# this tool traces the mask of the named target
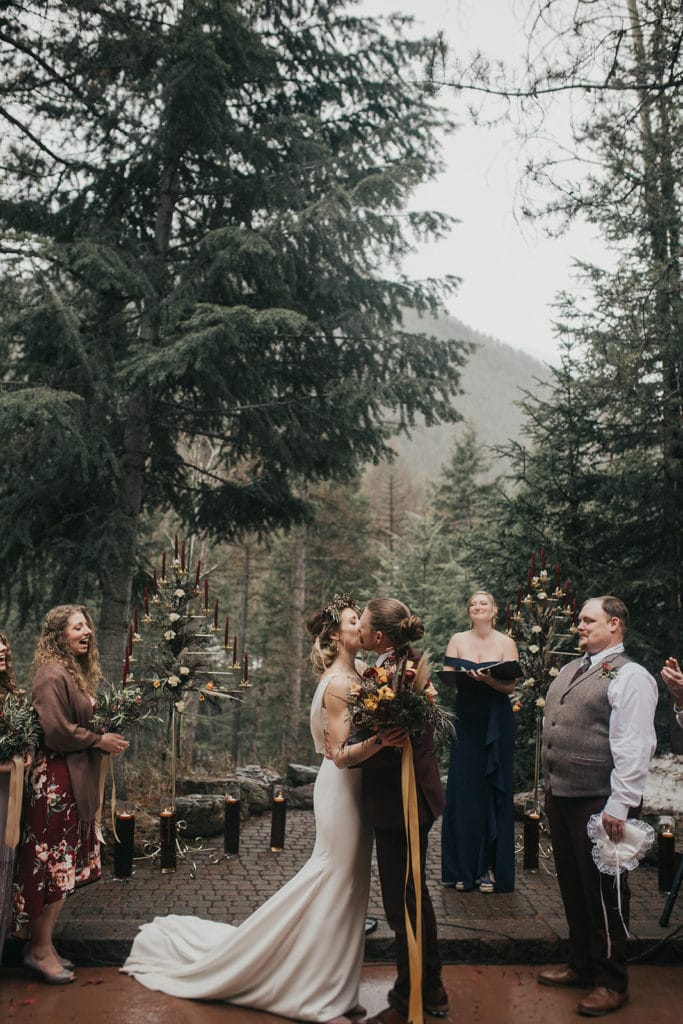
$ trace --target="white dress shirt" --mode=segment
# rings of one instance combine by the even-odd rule
[[[610,778],[611,792],[603,811],[622,820],[627,819],[629,808],[638,806],[642,799],[650,762],[656,747],[654,718],[658,697],[657,682],[644,667],[634,662],[626,662],[609,682],[607,696],[611,711],[609,726],[609,743],[614,766]],[[609,657],[625,651],[622,643],[591,655],[591,663],[610,661]]]

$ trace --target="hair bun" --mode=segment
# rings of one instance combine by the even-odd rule
[[[424,635],[425,630],[422,621],[419,617],[412,615],[408,615],[399,623],[399,628],[404,638],[409,641],[413,641],[421,639]]]
[[[326,619],[325,614],[323,610],[319,610],[310,615],[306,622],[306,626],[307,630],[312,637],[317,637],[322,631],[324,627]]]

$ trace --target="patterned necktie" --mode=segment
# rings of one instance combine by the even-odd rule
[[[571,680],[571,683],[575,682],[578,678],[590,669],[591,665],[591,660],[590,655],[586,654],[583,658],[580,665],[575,672]]]

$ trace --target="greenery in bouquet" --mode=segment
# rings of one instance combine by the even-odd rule
[[[16,756],[23,757],[28,753],[32,753],[38,745],[39,737],[39,727],[37,717],[29,700],[22,694],[8,694],[0,707],[0,762],[7,762]]]
[[[430,678],[431,667],[428,655],[424,654],[417,664],[409,659],[402,659],[396,664],[391,663],[366,668],[358,682],[353,683],[346,697],[354,733],[368,736],[374,734],[383,728],[401,726],[414,738],[428,728],[432,729],[436,744],[443,745],[453,734],[453,716],[438,703],[437,692]]]
[[[108,732],[115,732],[124,733],[132,726],[138,725],[152,716],[156,701],[145,697],[140,687],[134,686],[129,686],[124,688],[117,688],[111,687],[99,692],[96,697],[96,703],[92,723],[94,729],[103,733]]]
[[[537,746],[546,694],[552,681],[569,658],[576,656],[577,633],[576,618],[576,598],[572,596],[569,581],[562,583],[560,562],[556,563],[554,569],[554,581],[546,567],[545,550],[541,548],[539,568],[535,552],[532,554],[525,584],[520,585],[517,590],[516,608],[512,616],[507,609],[506,631],[516,642],[519,652],[519,661],[524,673],[510,699],[517,718],[517,729],[515,763],[515,786],[522,788],[531,784],[538,788]]]

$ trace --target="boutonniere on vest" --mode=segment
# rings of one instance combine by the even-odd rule
[[[601,664],[600,678],[606,678],[613,679],[616,675],[618,671],[618,667],[613,665],[608,661],[603,661]]]

